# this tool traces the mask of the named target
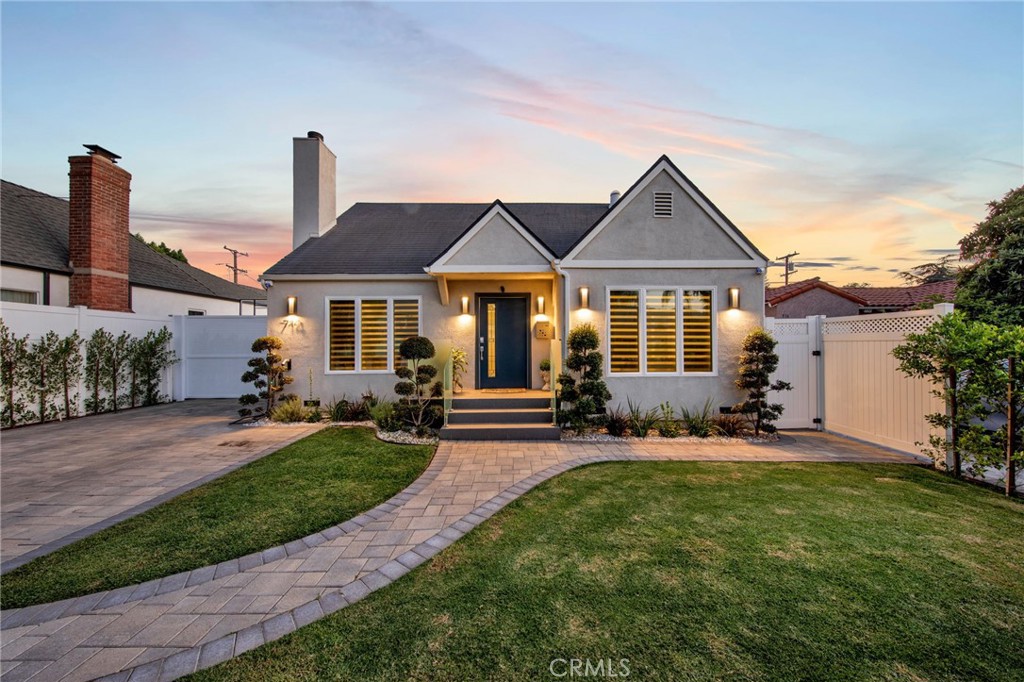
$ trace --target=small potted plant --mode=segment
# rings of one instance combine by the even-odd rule
[[[320,399],[313,396],[313,370],[310,368],[308,372],[309,388],[309,398],[310,399],[303,401],[303,406],[309,408],[319,408],[321,403]]]
[[[463,375],[467,368],[468,358],[466,351],[460,347],[454,347],[452,350],[452,382],[453,393],[461,393],[463,389],[462,381]]]
[[[551,364],[549,359],[544,359],[540,361],[539,366],[543,383],[542,390],[550,390],[551,368]]]

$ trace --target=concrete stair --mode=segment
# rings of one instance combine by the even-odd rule
[[[447,425],[440,431],[440,438],[448,440],[559,440],[560,428],[552,425],[553,417],[549,400],[545,398],[487,397],[454,398]]]

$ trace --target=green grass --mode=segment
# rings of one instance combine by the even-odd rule
[[[552,659],[628,660],[630,680],[1019,680],[1024,666],[1024,505],[918,467],[894,465],[684,463],[617,463],[591,466],[558,477],[538,487],[399,582],[285,638],[194,676],[194,680],[558,680],[548,671]]]
[[[230,559],[297,539],[348,519],[387,500],[416,479],[430,461],[434,447],[393,445],[376,440],[372,430],[330,428],[312,435],[148,511],[35,560],[0,577],[0,600],[4,609],[52,601],[133,584]]]

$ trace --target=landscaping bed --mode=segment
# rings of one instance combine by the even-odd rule
[[[378,441],[370,428],[327,428],[139,515],[33,561],[2,576],[0,598],[4,609],[48,602],[142,582],[223,561],[288,542],[342,522],[376,506],[401,491],[420,475],[432,457],[434,447],[394,445]]]
[[[1024,583],[1020,559],[1024,554],[1024,505],[925,469],[902,465],[633,462],[600,464],[574,470],[540,485],[414,572],[360,602],[281,639],[191,678],[201,680],[556,679],[572,659],[612,662],[621,676],[621,660],[628,660],[629,680],[1016,680],[1024,666]]]

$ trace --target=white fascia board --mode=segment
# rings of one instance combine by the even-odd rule
[[[554,256],[516,219],[500,205],[494,205],[454,244],[431,264],[430,272],[468,272],[468,270],[445,269],[445,264],[459,252],[489,221],[497,215],[501,216],[540,254],[548,261],[554,260]],[[524,271],[512,269],[516,266],[486,266],[490,267],[503,267],[505,271],[513,272]],[[481,267],[479,271],[489,271],[485,268]]]
[[[666,172],[676,183],[748,256],[762,266],[766,265],[765,261],[745,242],[727,222],[722,219],[718,212],[707,203],[688,181],[678,174],[667,161],[663,160],[654,166],[651,170],[626,198],[617,202],[612,209],[593,230],[562,259],[563,264],[573,263],[576,256],[606,227],[615,219],[624,207],[632,202],[653,180],[662,171]]]
[[[426,274],[291,274],[271,275],[264,278],[273,282],[280,281],[394,281],[417,280],[431,280],[430,275]]]
[[[765,267],[765,262],[761,260],[667,260],[661,261],[649,260],[577,260],[562,263],[561,267],[567,269],[711,269],[733,269]]]
[[[443,274],[500,274],[531,273],[552,273],[551,267],[547,265],[482,265],[478,266],[470,265],[459,265],[455,266],[446,266],[432,267],[429,272],[434,275]]]

